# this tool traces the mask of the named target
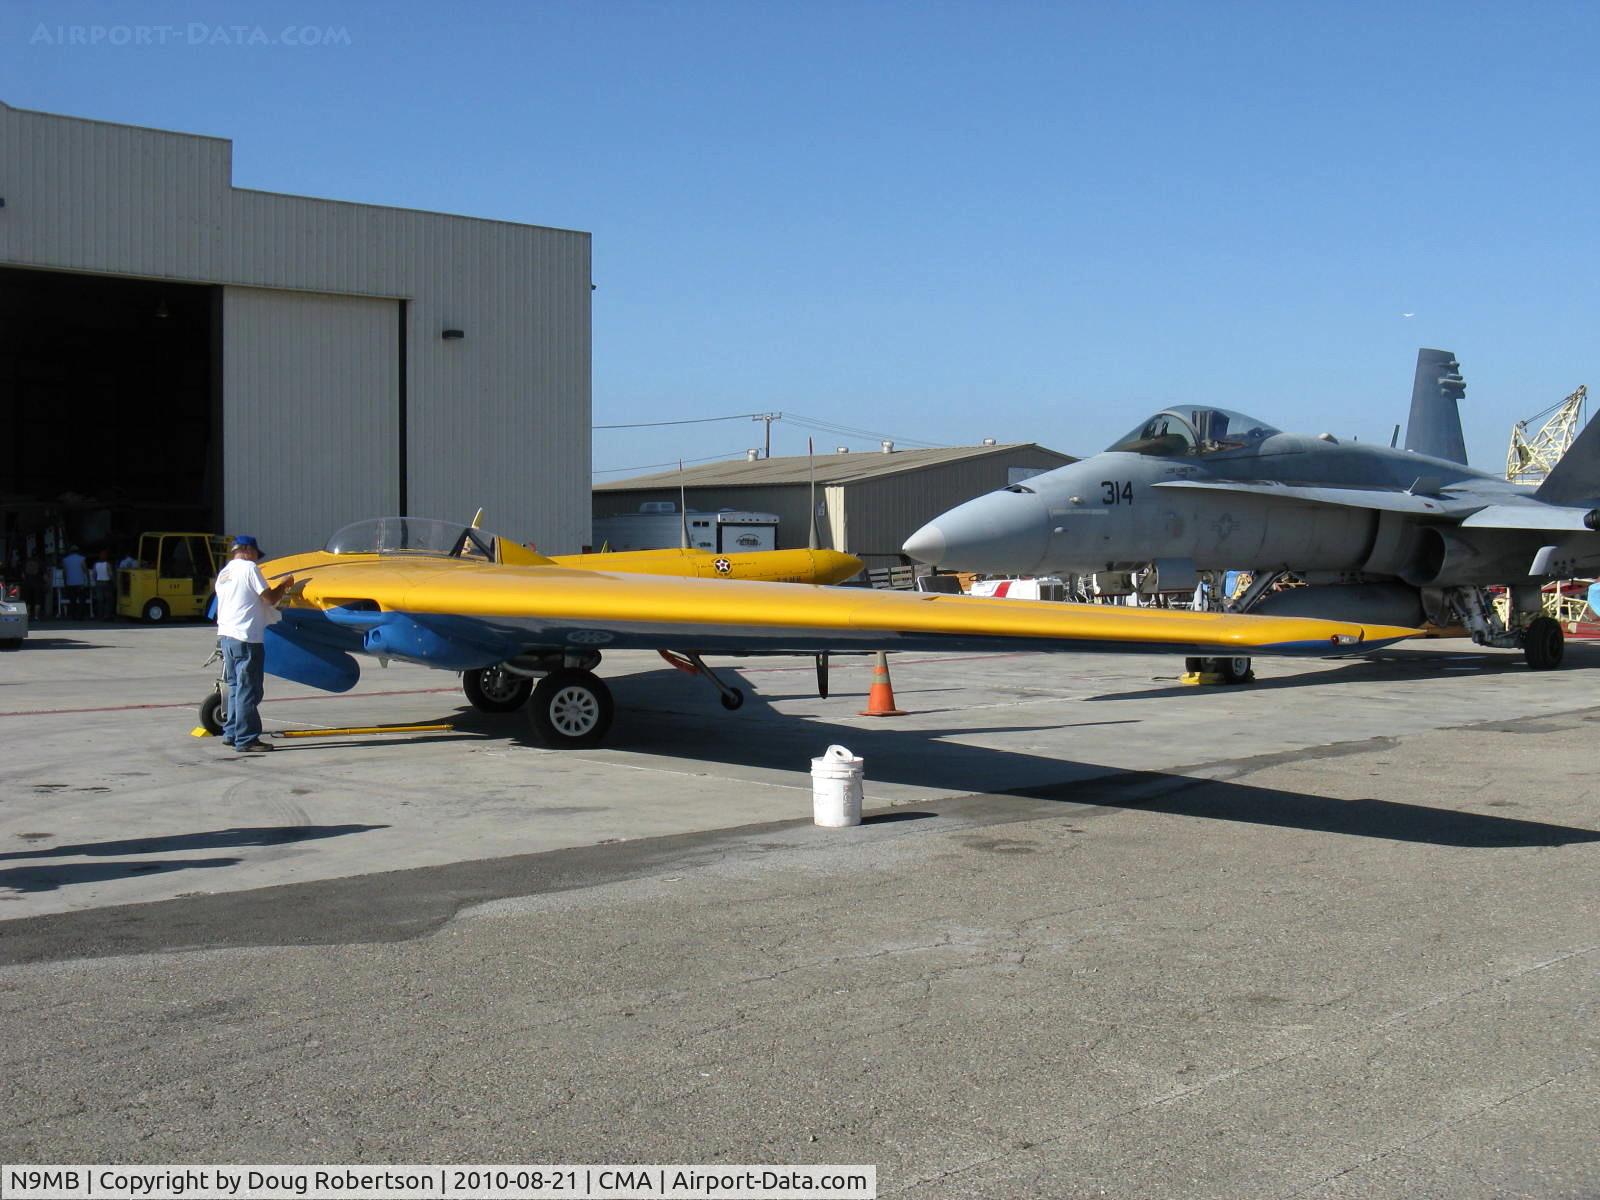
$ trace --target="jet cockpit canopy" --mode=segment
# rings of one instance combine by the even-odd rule
[[[1167,457],[1202,455],[1252,446],[1281,431],[1260,420],[1232,410],[1212,407],[1175,407],[1155,414],[1107,448],[1107,452],[1125,452]]]
[[[497,535],[458,522],[430,518],[392,516],[359,521],[343,527],[330,538],[324,549],[329,554],[446,557],[496,561]]]

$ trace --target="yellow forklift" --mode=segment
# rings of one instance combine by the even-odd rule
[[[185,532],[156,532],[140,535],[137,567],[118,569],[117,615],[157,624],[178,617],[205,617],[209,606],[215,577],[227,560],[228,538],[214,534]]]

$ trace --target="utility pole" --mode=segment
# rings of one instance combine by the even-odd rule
[[[780,420],[784,415],[780,412],[767,412],[751,416],[751,420],[764,422],[765,428],[764,448],[763,457],[770,458],[770,437],[771,423],[776,420]]]

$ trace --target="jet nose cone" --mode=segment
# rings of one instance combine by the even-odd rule
[[[1004,573],[1029,573],[1044,559],[1049,533],[1045,507],[1035,493],[1006,490],[979,497],[945,513],[913,534],[903,547],[910,557],[949,569]]]
[[[930,522],[912,534],[903,545],[903,553],[916,560],[936,566],[940,564],[946,552],[947,546],[946,537],[937,522]]]

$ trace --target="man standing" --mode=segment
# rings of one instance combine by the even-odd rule
[[[113,575],[108,550],[102,549],[92,566],[93,576],[93,606],[96,619],[109,621],[114,614],[114,590]]]
[[[256,563],[263,557],[254,536],[240,535],[234,539],[231,559],[217,576],[216,589],[218,631],[228,689],[227,715],[222,741],[240,753],[268,752],[275,748],[260,741],[261,726],[258,710],[264,688],[264,653],[263,636],[268,623],[267,606],[276,605],[294,582],[293,576],[285,576],[277,585],[270,588]]]
[[[67,612],[69,619],[75,616],[81,619],[88,619],[88,595],[89,573],[86,560],[76,545],[72,545],[69,552],[62,560]]]

